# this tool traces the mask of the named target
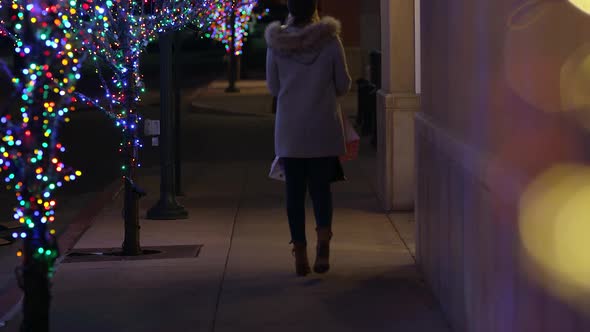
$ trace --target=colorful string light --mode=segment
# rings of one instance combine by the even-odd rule
[[[0,12],[4,13],[0,22],[0,31],[14,41],[14,50],[22,65],[10,73],[12,84],[16,92],[11,105],[15,105],[16,109],[8,109],[0,116],[0,174],[8,189],[15,192],[17,200],[13,218],[23,226],[23,231],[13,233],[13,237],[25,240],[24,251],[19,251],[18,256],[24,256],[26,266],[31,258],[45,261],[51,275],[58,252],[54,237],[56,231],[49,226],[54,222],[56,203],[53,193],[65,183],[74,180],[82,174],[66,166],[60,159],[66,148],[58,141],[58,133],[62,124],[69,121],[68,113],[74,110],[72,95],[79,79],[82,60],[72,43],[70,7],[77,1],[1,0]]]
[[[75,35],[85,50],[96,64],[96,69],[101,81],[101,87],[105,92],[104,98],[95,99],[78,93],[80,100],[103,111],[111,117],[122,131],[123,137],[119,150],[124,156],[123,174],[125,178],[132,179],[134,169],[141,166],[138,159],[138,153],[142,145],[138,133],[142,119],[138,111],[138,106],[145,88],[140,70],[140,57],[150,43],[156,40],[161,33],[179,29],[197,20],[201,11],[215,1],[151,0],[134,1],[130,0],[85,0],[76,12],[76,19],[74,25]],[[102,68],[106,68],[110,76],[108,80]]]
[[[222,1],[216,1],[210,4],[206,11],[202,13],[202,21],[206,22],[205,31],[201,33],[206,37],[219,41],[223,43],[227,52],[231,52],[231,41],[234,40],[235,52],[236,55],[241,55],[243,52],[244,43],[248,36],[249,27],[253,12],[258,3],[258,0],[226,0]],[[232,24],[235,24],[235,36],[232,36]],[[236,18],[234,22],[231,22],[232,18]]]
[[[13,236],[31,243],[32,257],[44,259],[51,270],[59,252],[54,240],[55,230],[48,227],[55,219],[56,202],[53,196],[54,191],[81,176],[81,172],[66,167],[59,157],[66,149],[58,140],[58,131],[63,122],[69,122],[68,113],[74,110],[74,103],[79,99],[98,107],[115,119],[117,126],[122,128],[124,139],[119,150],[127,155],[123,169],[126,177],[131,177],[131,172],[137,165],[137,153],[140,146],[138,131],[141,119],[136,109],[145,88],[139,70],[139,58],[142,51],[162,32],[177,29],[190,22],[197,22],[202,13],[213,1],[179,1],[86,0],[82,1],[0,0],[0,35],[13,39],[15,53],[24,65],[13,74],[4,63],[1,67],[12,77],[18,111],[13,114],[9,110],[0,116],[0,171],[8,189],[15,191],[18,203],[14,211],[14,219],[24,225],[23,232],[15,232]],[[75,85],[80,78],[83,51],[94,60],[106,94],[104,100],[90,99],[75,92]],[[104,64],[113,74],[108,82],[100,69]],[[18,255],[28,257],[27,252],[19,251]]]

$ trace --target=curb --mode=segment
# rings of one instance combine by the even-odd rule
[[[117,179],[106,187],[102,192],[98,192],[93,195],[91,202],[82,208],[75,216],[73,220],[57,238],[58,246],[61,252],[61,256],[56,263],[58,266],[66,253],[73,248],[78,241],[83,235],[92,225],[96,216],[110,203],[115,200],[120,193],[123,187],[120,179]],[[16,279],[12,278],[7,287],[0,291],[0,329],[19,312],[20,306],[23,296],[22,292],[17,283]]]

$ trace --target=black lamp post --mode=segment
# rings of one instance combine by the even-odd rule
[[[186,219],[189,213],[176,201],[175,178],[175,127],[175,118],[173,109],[174,99],[173,86],[174,82],[173,73],[173,42],[174,32],[169,32],[160,35],[161,79],[161,110],[160,121],[161,129],[160,133],[161,171],[160,198],[156,205],[147,212],[147,218],[154,220],[167,220]]]
[[[174,123],[175,129],[174,142],[173,146],[174,150],[175,194],[178,196],[184,196],[184,193],[182,189],[182,158],[181,153],[182,135],[181,116],[182,104],[180,72],[180,56],[181,36],[179,32],[176,32],[174,42],[174,62],[173,66],[174,92]]]

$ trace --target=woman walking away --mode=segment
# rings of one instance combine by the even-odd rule
[[[277,98],[277,114],[275,130],[275,153],[283,161],[286,182],[287,212],[297,275],[304,276],[311,272],[307,256],[307,244],[305,228],[305,200],[308,189],[312,200],[316,222],[317,238],[316,257],[314,268],[315,273],[326,273],[329,269],[330,242],[332,235],[332,220],[333,212],[331,183],[343,178],[339,156],[344,155],[346,150],[342,116],[337,98],[350,90],[351,80],[347,67],[344,51],[339,35],[341,26],[334,18],[326,17],[320,20],[317,10],[317,0],[288,0],[288,7],[290,14],[286,25],[282,26],[278,21],[272,24],[266,29],[267,53],[267,85],[273,96]]]

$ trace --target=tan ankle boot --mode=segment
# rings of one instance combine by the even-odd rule
[[[317,228],[317,238],[316,259],[314,265],[314,272],[319,273],[326,273],[330,268],[329,257],[330,259],[330,242],[332,235],[331,228]]]
[[[304,276],[308,275],[311,271],[308,259],[307,252],[307,247],[305,243],[293,243],[293,254],[295,257],[295,264],[296,274],[299,276]]]

